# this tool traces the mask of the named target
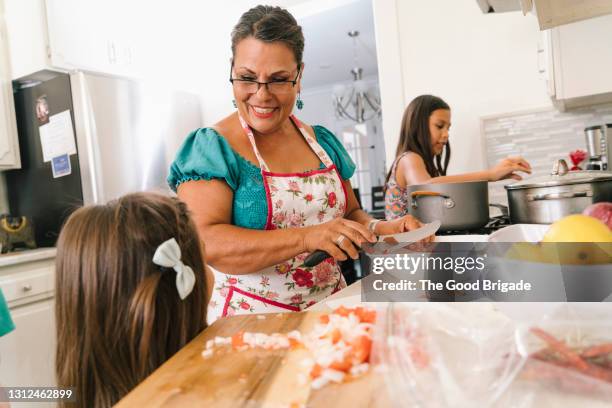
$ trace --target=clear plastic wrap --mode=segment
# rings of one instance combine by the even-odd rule
[[[412,304],[390,303],[387,309],[379,312],[373,358],[384,373],[391,399],[397,406],[438,407],[480,407],[492,405],[504,391],[522,365],[522,359],[515,351],[512,321],[494,310],[491,304],[479,303],[457,303],[453,304],[429,303],[420,305]]]
[[[590,368],[594,360],[590,359],[584,364],[578,363],[582,371],[576,369],[564,360],[569,354],[549,354],[550,342],[562,342],[569,350],[570,361],[575,364],[575,353],[581,353],[593,346],[612,343],[612,307],[608,304],[556,304],[517,303],[509,304],[479,303],[439,303],[413,304],[391,303],[385,310],[380,310],[374,338],[373,361],[384,375],[391,401],[398,407],[410,406],[423,407],[517,407],[524,408],[548,406],[563,407],[612,407],[612,355],[599,356],[600,368]]]
[[[573,304],[568,303],[560,306],[550,314],[538,320],[518,322],[515,332],[517,352],[526,361],[502,402],[507,406],[528,407],[550,406],[561,407],[612,407],[612,307],[609,303]]]

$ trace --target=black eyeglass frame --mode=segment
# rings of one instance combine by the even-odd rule
[[[280,81],[276,80],[264,82],[260,82],[255,80],[242,79],[238,78],[232,78],[233,63],[230,67],[230,76],[229,81],[233,86],[235,81],[246,83],[255,83],[258,85],[257,89],[254,93],[258,93],[262,85],[266,86],[267,91],[270,92],[268,84],[273,83],[291,83],[294,88],[297,83],[301,73],[301,65],[297,65],[297,74],[294,80],[286,80]]]

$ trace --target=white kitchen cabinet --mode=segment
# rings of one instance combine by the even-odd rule
[[[6,26],[4,16],[4,5],[2,0],[0,0],[0,170],[20,168],[21,165],[20,160],[16,121],[13,96],[9,53],[8,48],[8,39]]]
[[[547,34],[550,38],[543,41],[537,53],[541,54],[542,45],[546,50],[546,55],[543,59],[552,66],[545,67],[547,78],[554,83],[548,86],[549,92],[555,101],[562,107],[572,107],[612,101],[612,14],[557,27],[550,30]],[[540,61],[540,71],[542,72],[542,61]]]
[[[55,67],[70,70],[77,69],[123,76],[134,76],[136,68],[135,38],[137,31],[138,20],[134,17],[140,15],[129,2],[121,2],[117,0],[95,1],[69,0],[46,0],[47,20],[49,35],[49,48],[51,65]]]
[[[16,327],[14,331],[0,338],[0,385],[5,386],[56,386],[54,363],[56,341],[54,307],[54,249],[31,250],[25,255],[20,254],[0,256],[0,286],[8,303],[11,315]],[[11,265],[11,257],[30,258]],[[37,403],[30,404],[36,407],[52,407],[56,404]],[[14,406],[28,406],[20,403]]]

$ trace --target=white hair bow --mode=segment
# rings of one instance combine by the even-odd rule
[[[176,280],[176,284],[177,290],[181,299],[185,299],[192,291],[195,284],[195,276],[192,268],[184,264],[181,260],[181,250],[175,238],[171,238],[158,246],[153,257],[153,262],[160,266],[174,269],[177,273]]]

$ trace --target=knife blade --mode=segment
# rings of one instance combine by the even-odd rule
[[[435,233],[440,228],[441,223],[438,219],[417,229],[401,233],[379,236],[377,241],[374,243],[367,242],[362,245],[362,249],[367,253],[377,252],[386,253],[393,251],[395,249],[401,248],[411,243],[419,241]],[[326,251],[320,250],[316,250],[305,259],[303,265],[305,267],[314,267],[331,256]]]

